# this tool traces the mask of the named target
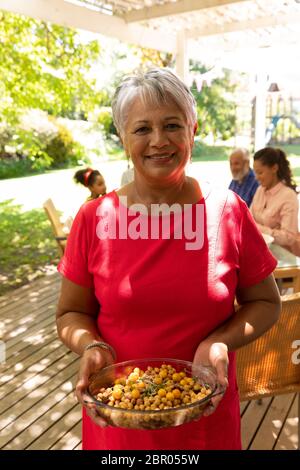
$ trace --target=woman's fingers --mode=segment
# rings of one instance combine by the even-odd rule
[[[95,424],[101,427],[106,427],[108,424],[105,420],[100,417],[96,409],[97,408],[89,408],[89,406],[86,410],[87,415],[90,417]]]

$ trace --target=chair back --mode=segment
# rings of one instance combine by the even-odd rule
[[[64,224],[61,222],[59,213],[55,207],[52,199],[49,199],[44,202],[43,206],[46,213],[51,223],[52,228],[55,238],[57,242],[60,254],[63,255],[65,249],[67,237],[66,232],[64,229]]]
[[[263,335],[253,342],[241,348],[237,352],[237,378],[240,396],[241,401],[245,400],[249,400],[293,392],[300,392],[300,293],[296,294],[288,295],[282,297],[282,312],[279,319],[275,325]]]

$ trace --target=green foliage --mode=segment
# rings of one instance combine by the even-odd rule
[[[0,120],[7,123],[14,124],[18,122],[20,111],[29,108],[38,108],[55,115],[66,115],[73,117],[81,113],[85,114],[95,107],[99,100],[98,94],[95,90],[95,80],[90,77],[89,72],[90,66],[97,60],[100,50],[98,41],[92,41],[87,44],[82,44],[79,40],[79,35],[75,30],[17,15],[0,11],[0,93],[1,97],[0,110]]]
[[[57,245],[52,234],[51,226],[43,210],[34,209],[27,212],[22,212],[20,206],[15,204],[11,201],[0,202],[0,224],[1,228],[0,247],[1,258],[0,295],[2,295],[9,289],[18,287],[29,282],[31,280],[41,276],[52,267],[52,270],[59,260]]]
[[[101,125],[102,130],[104,134],[107,139],[111,137],[112,134],[117,136],[117,132],[113,122],[112,113],[111,107],[102,107],[99,112],[97,116],[97,123]]]
[[[41,124],[23,124],[23,127],[17,127],[14,131],[11,137],[10,148],[10,154],[4,153],[0,159],[0,179],[19,176],[40,172],[54,168],[60,168],[77,165],[80,159],[88,163],[84,149],[80,144],[74,141],[72,135],[68,129],[53,118],[49,122],[48,118],[43,120],[43,113],[40,114]]]
[[[226,140],[233,136],[235,131],[235,123],[236,119],[235,110],[235,103],[232,101],[231,96],[235,89],[235,85],[231,83],[229,71],[224,70],[224,76],[221,78],[217,78],[212,81],[211,86],[204,85],[199,93],[196,87],[191,88],[197,104],[198,120],[198,134],[203,138],[212,133],[215,139],[220,138]],[[203,74],[209,70],[197,63],[192,63],[191,70],[196,71]]]
[[[75,165],[78,164],[78,160],[84,159],[84,150],[82,146],[78,143],[74,141],[72,135],[68,129],[59,123],[57,126],[58,131],[56,135],[48,142],[45,148],[45,152],[51,160],[50,166],[53,168],[59,168],[65,166],[65,164],[71,164]]]
[[[0,179],[4,179],[11,178],[21,177],[25,175],[33,174],[41,172],[42,170],[32,169],[32,163],[30,160],[24,159],[17,160],[16,158],[10,157],[12,158],[0,159]]]
[[[216,145],[212,146],[207,145],[197,140],[194,145],[192,156],[192,161],[224,161],[228,160],[229,155],[232,149],[228,147]]]

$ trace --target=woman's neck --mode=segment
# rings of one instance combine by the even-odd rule
[[[270,190],[276,186],[280,181],[277,177],[267,188],[266,186],[266,190]]]
[[[163,185],[145,183],[136,178],[135,181],[128,185],[127,196],[129,205],[136,204],[142,204],[149,207],[153,204],[161,204],[165,203],[169,205],[176,203],[182,204],[198,202],[201,199],[202,195],[200,188],[197,182],[193,179],[184,175],[184,176],[181,180],[168,185],[169,186]]]

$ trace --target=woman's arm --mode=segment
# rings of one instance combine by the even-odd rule
[[[216,342],[224,343],[229,351],[233,351],[257,338],[273,326],[279,317],[281,309],[281,302],[279,292],[272,274],[259,283],[250,287],[237,290],[237,300],[240,307],[230,319],[210,334],[200,345],[202,348]]]
[[[285,202],[282,206],[280,213],[281,218],[280,227],[279,229],[274,229],[272,234],[277,244],[290,246],[295,242],[298,231],[298,203],[297,196],[290,201]]]
[[[95,347],[85,351],[85,347],[92,342],[102,341],[97,328],[96,322],[99,306],[94,294],[93,289],[85,288],[74,283],[63,277],[62,280],[61,291],[57,309],[56,319],[58,335],[64,344],[70,349],[81,356],[78,379],[76,386],[76,395],[79,402],[87,408],[87,413],[95,423],[101,426],[106,426],[105,421],[98,417],[94,405],[87,405],[86,400],[85,391],[87,388],[90,375],[113,362],[113,358],[110,352],[101,348]]]
[[[63,277],[62,280],[60,296],[57,309],[56,320],[58,334],[63,343],[71,350],[80,355],[83,353],[85,346],[94,341],[101,341],[96,324],[96,317],[98,313],[99,306],[94,294],[93,289],[83,287],[78,285]]]
[[[281,310],[281,302],[279,293],[273,275],[271,275],[256,285],[246,288],[237,290],[237,300],[240,306],[241,306],[231,318],[213,332],[199,344],[195,354],[193,362],[196,363],[209,364],[216,368],[219,383],[226,388],[227,385],[228,351],[233,351],[254,340],[270,329],[277,320]],[[214,401],[214,409],[222,398],[216,397]],[[209,410],[206,414],[210,414]]]

